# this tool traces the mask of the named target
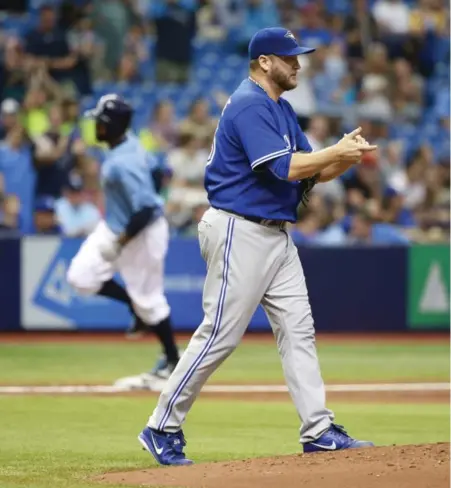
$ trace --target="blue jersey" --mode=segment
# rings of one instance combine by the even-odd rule
[[[123,231],[129,222],[132,215],[147,206],[157,209],[154,214],[154,218],[163,214],[163,202],[156,192],[149,169],[149,164],[146,152],[141,146],[139,140],[133,136],[128,136],[126,140],[109,152],[101,168],[101,182],[105,198],[105,219],[108,226],[114,233],[119,234]]]
[[[312,152],[310,144],[298,125],[296,116],[290,104],[281,97],[278,102],[273,101],[260,86],[246,78],[231,96],[224,109],[219,122],[205,174],[205,185],[211,206],[243,215],[265,219],[283,220],[293,222],[297,221],[297,208],[307,190],[307,181],[291,182],[279,178],[266,168],[266,164],[277,158],[299,151]]]

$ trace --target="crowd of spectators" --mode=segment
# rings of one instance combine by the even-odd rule
[[[148,163],[166,169],[161,184],[173,235],[195,235],[197,223],[208,204],[203,185],[204,170],[220,111],[247,70],[247,45],[255,30],[281,24],[292,30],[302,44],[318,48],[314,55],[302,57],[298,88],[284,95],[291,103],[314,151],[337,141],[342,134],[360,124],[367,139],[380,148],[339,179],[314,187],[307,207],[299,212],[299,222],[290,229],[296,242],[304,245],[395,244],[449,241],[450,165],[449,6],[442,0],[94,0],[30,0],[26,2],[10,2],[12,7],[0,13],[0,226],[1,235],[58,234],[74,237],[86,236],[101,217],[103,209],[98,173],[106,149],[96,141],[93,122],[82,118],[82,111],[107,90],[123,93],[137,108],[133,129],[150,155]]]

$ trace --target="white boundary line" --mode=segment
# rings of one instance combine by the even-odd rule
[[[340,392],[344,393],[351,392],[431,392],[450,391],[450,383],[394,383],[392,384],[354,384],[330,385],[326,386],[326,391],[331,392]],[[19,394],[77,394],[84,393],[91,394],[95,393],[100,394],[122,393],[129,390],[115,386],[103,385],[62,385],[60,386],[0,386],[0,395]],[[233,393],[241,394],[252,393],[284,393],[289,391],[285,385],[206,385],[201,392],[208,393],[224,394]],[[162,391],[159,387],[153,391]]]

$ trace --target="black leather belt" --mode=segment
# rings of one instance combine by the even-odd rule
[[[252,222],[270,227],[284,228],[287,222],[282,220],[267,219],[263,219],[256,217],[249,216],[240,214],[227,210],[227,212]]]

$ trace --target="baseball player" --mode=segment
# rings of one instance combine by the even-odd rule
[[[363,153],[375,150],[360,135],[360,128],[346,135],[335,145],[314,153],[297,123],[296,116],[290,104],[281,97],[282,93],[296,87],[296,75],[300,67],[297,56],[314,51],[300,46],[291,32],[282,28],[267,28],[256,33],[249,45],[250,73],[228,100],[220,119],[206,168],[205,184],[211,206],[204,215],[198,227],[201,253],[208,266],[203,298],[204,318],[162,391],[156,408],[138,439],[161,465],[183,465],[192,463],[184,454],[185,439],[181,427],[189,410],[207,379],[234,350],[239,343],[258,305],[262,304],[275,335],[289,392],[302,422],[300,437],[304,452],[336,450],[374,445],[350,437],[342,427],[334,423],[334,414],[325,406],[325,391],[315,347],[315,332],[305,279],[297,250],[286,230],[287,222],[296,222],[298,207],[314,184],[335,178],[360,160]]]
[[[158,195],[163,195],[167,190],[168,185],[172,177],[172,170],[168,165],[165,157],[157,157],[148,151],[146,155],[151,176],[155,190]],[[125,289],[121,287],[123,291],[121,293],[123,297],[122,301],[128,305],[131,313],[134,318],[133,322],[126,332],[127,338],[137,338],[142,337],[151,330],[156,328],[147,326],[134,311],[131,298],[128,295]],[[126,386],[125,382],[131,386],[136,386],[144,377],[144,388],[146,385],[146,373],[144,376],[138,375],[118,380],[117,385]],[[154,370],[161,376],[161,368],[158,367]],[[117,281],[112,285],[116,287]],[[163,356],[161,361],[165,361]]]
[[[108,144],[110,150],[101,168],[101,182],[104,193],[106,216],[88,237],[72,261],[67,274],[67,281],[81,294],[98,294],[130,304],[137,319],[137,329],[150,326],[161,342],[164,352],[153,371],[117,382],[118,386],[133,388],[152,388],[152,382],[156,379],[167,379],[179,360],[179,353],[175,342],[170,320],[170,308],[165,297],[163,285],[164,263],[168,245],[168,225],[163,213],[163,202],[154,190],[148,158],[137,138],[127,132],[130,125],[133,112],[131,107],[116,94],[102,96],[95,109],[86,114],[95,118],[97,139]],[[116,271],[120,273],[125,284],[125,289],[112,279]]]

